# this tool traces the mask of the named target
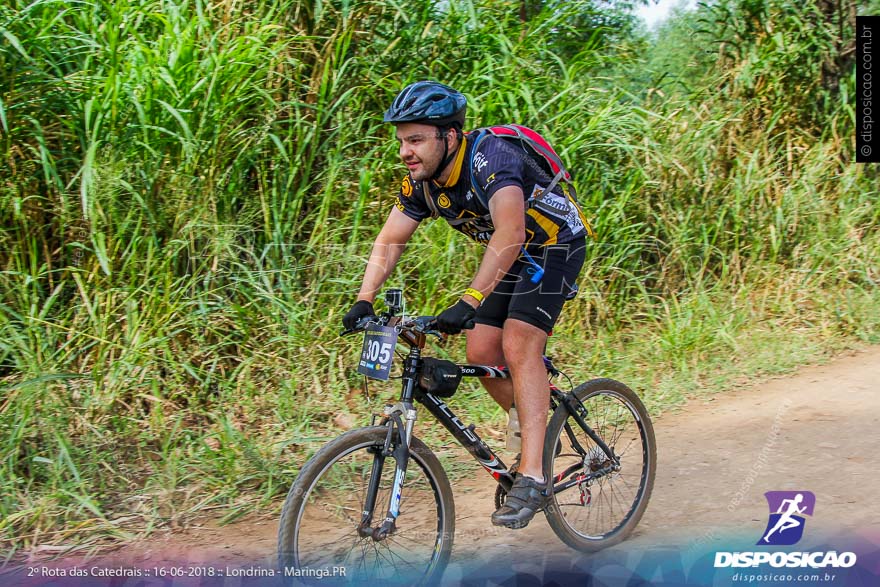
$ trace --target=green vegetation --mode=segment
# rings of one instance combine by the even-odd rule
[[[403,84],[423,77],[443,80],[468,94],[472,125],[517,121],[545,132],[575,172],[582,202],[599,232],[582,279],[582,294],[566,311],[552,350],[576,381],[600,374],[630,382],[657,414],[698,390],[729,387],[745,376],[790,368],[845,345],[880,341],[880,214],[877,167],[854,165],[852,31],[857,5],[841,0],[722,0],[681,16],[648,38],[624,15],[587,0],[517,4],[501,0],[457,0],[439,3],[269,1],[256,5],[198,0],[10,1],[0,7],[0,541],[7,556],[44,544],[85,544],[102,537],[126,538],[161,525],[178,525],[210,509],[231,519],[254,507],[274,508],[304,459],[338,429],[332,420],[340,409],[365,422],[394,391],[385,387],[364,398],[352,368],[358,341],[337,339],[340,318],[354,297],[372,238],[391,206],[402,171],[380,113]],[[409,308],[437,312],[458,295],[481,254],[442,225],[422,228],[391,283],[406,286]],[[470,421],[499,421],[501,414],[473,387],[452,402]],[[461,340],[443,351],[462,358]]]

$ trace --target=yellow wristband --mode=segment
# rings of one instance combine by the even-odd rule
[[[481,305],[484,299],[484,295],[479,291],[473,288],[467,288],[463,295],[469,295],[478,301]]]

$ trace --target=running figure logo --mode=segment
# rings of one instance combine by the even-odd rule
[[[804,514],[812,516],[816,500],[814,493],[807,491],[773,491],[765,493],[770,511],[767,527],[758,545],[769,545],[782,546],[795,544],[802,538],[805,522]]]

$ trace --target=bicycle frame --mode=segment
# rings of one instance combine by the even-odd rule
[[[374,466],[359,530],[362,536],[372,535],[375,540],[382,540],[392,532],[398,514],[409,455],[409,447],[416,418],[413,400],[424,406],[498,483],[506,491],[510,490],[514,481],[513,475],[502,461],[475,431],[475,425],[465,425],[441,398],[419,390],[416,383],[421,363],[421,351],[425,343],[425,336],[402,331],[400,338],[411,347],[404,363],[400,398],[398,403],[386,408],[383,423],[388,424],[388,434],[383,450],[374,456]],[[613,465],[563,481],[567,477],[584,466],[576,463],[553,477],[553,492],[558,493],[576,485],[591,481],[612,472],[619,463],[613,452],[586,422],[587,412],[582,403],[571,393],[564,393],[549,381],[550,409],[554,410],[560,405],[565,406],[577,423],[606,455]],[[380,475],[385,457],[393,455],[397,463],[389,507],[385,519],[379,528],[371,528]],[[508,379],[511,373],[505,366],[459,365],[464,377]],[[578,441],[571,427],[566,423],[565,431],[573,448],[584,458],[588,452]],[[549,359],[543,357],[549,374],[558,374]],[[396,430],[399,441],[393,452],[389,449]]]
[[[465,426],[462,422],[442,399],[427,393],[417,392],[415,399],[427,408],[431,413],[453,436],[493,477],[508,492],[513,482],[513,476],[501,460],[477,434],[474,425]],[[555,410],[559,405],[563,405],[571,412],[582,429],[612,461],[617,461],[613,452],[585,421],[586,409],[572,394],[565,394],[549,381],[551,411]],[[510,377],[509,370],[504,366],[459,365],[464,377],[491,378],[506,379]],[[577,464],[554,476],[554,492],[558,493],[588,479],[588,475],[562,483],[559,482],[577,469]],[[566,425],[565,429],[573,448],[583,456],[588,452],[580,444],[570,427]],[[611,468],[595,471],[589,478],[595,478],[611,472]],[[554,368],[545,356],[544,360],[549,372]]]

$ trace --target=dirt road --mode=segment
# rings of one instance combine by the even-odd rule
[[[814,492],[817,506],[810,527],[837,531],[880,527],[880,506],[874,505],[873,496],[880,484],[880,347],[840,357],[826,365],[806,367],[793,376],[767,380],[751,387],[705,400],[692,400],[682,411],[654,420],[659,462],[653,494],[645,516],[625,547],[661,545],[682,548],[700,542],[707,543],[728,533],[751,532],[758,539],[767,522],[768,510],[764,492],[779,490],[806,490]],[[528,528],[518,531],[495,529],[488,523],[493,507],[489,489],[455,499],[458,513],[456,546],[460,552],[488,560],[503,551],[510,560],[528,556],[535,546],[560,544],[544,518],[539,516]]]
[[[724,395],[690,401],[681,411],[655,419],[659,464],[652,500],[639,527],[626,545],[683,547],[695,541],[708,541],[727,532],[742,531],[758,537],[767,522],[767,506],[763,494],[772,490],[810,490],[816,495],[816,508],[810,524],[832,530],[880,527],[880,510],[871,497],[880,484],[880,347],[872,347],[839,357],[825,365],[802,368],[796,375],[772,379]],[[156,565],[184,559],[191,563],[227,564],[268,562],[274,554],[277,521],[267,516],[217,528],[211,524],[124,547],[109,557],[129,565]],[[515,561],[546,545],[557,551],[566,551],[541,515],[525,530],[513,531],[493,528],[488,520],[493,508],[493,489],[475,466],[474,480],[455,488],[457,519],[453,563],[497,561],[498,554]]]

